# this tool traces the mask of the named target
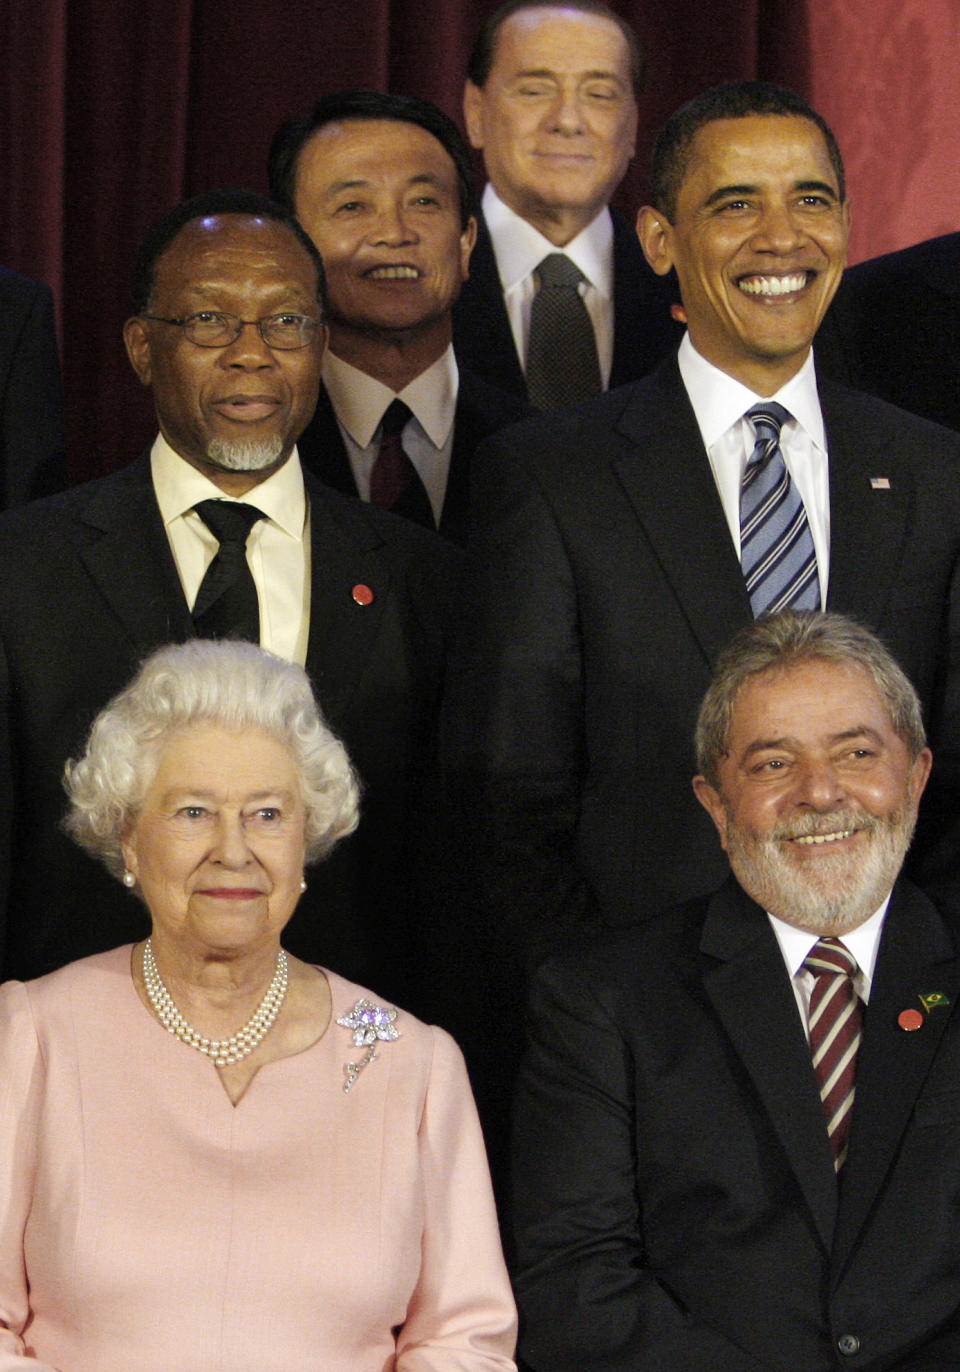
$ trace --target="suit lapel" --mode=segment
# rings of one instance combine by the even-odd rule
[[[343,493],[356,496],[358,493],[346,447],[326,388],[321,383],[316,410],[307,428],[298,440],[297,449],[304,469],[311,472],[325,484]]]
[[[820,388],[829,457],[830,517],[830,567],[827,609],[837,608],[854,615],[875,630],[881,622],[886,604],[898,574],[915,498],[912,475],[898,459],[880,425],[874,402],[861,405],[858,396],[826,383]]]
[[[311,588],[310,627],[306,665],[324,713],[332,724],[344,714],[356,691],[357,684],[376,641],[393,588],[389,565],[382,553],[383,542],[359,501],[330,493],[305,471],[304,478],[310,502],[311,558]],[[365,589],[373,594],[367,604]]]
[[[866,1014],[859,1056],[848,1159],[844,1168],[834,1256],[838,1275],[884,1186],[917,1099],[951,1017],[955,1012],[960,983],[955,945],[939,915],[927,898],[905,881],[895,887],[886,919]],[[905,1033],[897,1018],[907,1008],[925,1013],[922,1027]],[[925,1012],[919,996],[943,992],[950,1004]]]
[[[143,455],[127,468],[95,485],[77,515],[88,536],[78,552],[94,584],[141,654],[151,651],[160,643],[180,641],[193,635],[192,622],[154,494],[148,455]]]
[[[644,382],[623,392],[629,397],[618,426],[624,441],[622,454],[614,458],[614,467],[693,634],[710,665],[733,634],[752,620],[752,614],[742,575],[693,411],[684,391],[675,359],[669,360]]]
[[[526,399],[526,384],[514,342],[505,305],[491,238],[482,214],[478,216],[478,239],[470,259],[469,277],[454,308],[454,349],[459,360],[495,385]]]
[[[828,1137],[798,1008],[776,939],[763,912],[732,879],[711,901],[701,937],[701,951],[708,960],[703,984],[758,1094],[800,1186],[825,1248],[831,1248],[837,1201],[837,1189]]]

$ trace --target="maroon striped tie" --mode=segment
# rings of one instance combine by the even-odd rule
[[[855,1088],[856,1059],[860,1041],[862,1005],[852,983],[858,965],[841,941],[833,938],[819,939],[805,960],[804,967],[814,975],[815,981],[810,1000],[808,1019],[811,1054],[826,1118],[837,1174],[845,1162]]]

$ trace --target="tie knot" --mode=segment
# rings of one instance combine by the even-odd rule
[[[832,938],[824,938],[817,941],[804,961],[804,967],[816,976],[827,975],[852,977],[856,975],[858,968],[856,960],[840,940]]]
[[[546,256],[540,263],[537,269],[537,273],[541,289],[554,288],[576,287],[586,279],[577,266],[564,253],[554,253]]]
[[[265,517],[262,511],[251,504],[214,499],[208,499],[198,503],[194,508],[200,517],[221,544],[234,543],[244,546],[254,524]]]
[[[411,416],[411,411],[406,403],[397,398],[393,400],[384,412],[381,422],[381,437],[395,437],[400,434]]]
[[[767,440],[771,437],[778,443],[783,424],[790,418],[790,414],[783,406],[776,402],[769,401],[754,405],[746,413],[745,417],[751,425],[758,441]]]

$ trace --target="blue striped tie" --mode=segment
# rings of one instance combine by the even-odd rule
[[[819,610],[820,592],[815,551],[803,502],[786,468],[779,442],[781,427],[790,416],[784,407],[773,401],[753,406],[746,415],[756,435],[756,443],[744,473],[740,494],[741,563],[754,617],[784,609]]]

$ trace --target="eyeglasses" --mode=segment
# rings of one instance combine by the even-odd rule
[[[255,325],[263,341],[269,347],[280,350],[297,350],[305,347],[311,342],[316,331],[321,325],[321,321],[299,314],[286,312],[255,320],[246,320],[229,313],[210,311],[201,311],[186,317],[167,317],[144,314],[142,318],[158,322],[162,322],[182,328],[187,339],[199,347],[214,348],[228,346],[236,340],[247,325]]]

